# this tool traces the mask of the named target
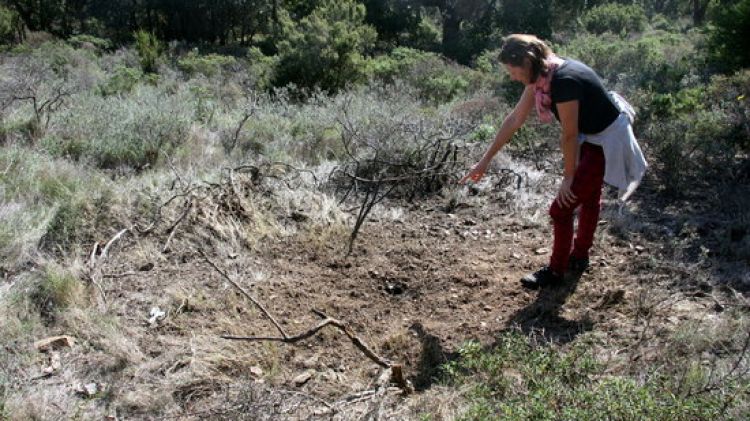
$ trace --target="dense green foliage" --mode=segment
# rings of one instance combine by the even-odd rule
[[[283,20],[283,40],[278,46],[280,60],[276,77],[276,84],[281,85],[293,83],[303,87],[311,87],[318,86],[330,92],[343,88],[346,84],[363,81],[364,60],[363,53],[372,47],[376,34],[373,28],[364,24],[365,8],[351,0],[345,1],[322,1],[313,12],[296,24],[287,18]]]
[[[19,16],[12,10],[4,6],[0,5],[0,43],[6,43],[11,42],[19,35],[20,25],[21,22]]]
[[[731,69],[735,69],[750,66],[750,51],[747,47],[747,43],[750,38],[750,0],[742,0],[735,2],[730,2],[726,7],[718,8],[714,25],[711,29],[710,45],[716,60]]]
[[[157,69],[157,61],[161,53],[162,48],[159,41],[154,34],[141,30],[140,30],[135,33],[135,45],[140,57],[141,66],[144,72],[155,73]]]
[[[647,19],[643,8],[638,4],[625,5],[617,3],[606,3],[588,10],[583,16],[582,21],[585,28],[592,33],[601,34],[605,32],[611,32],[616,34],[637,32],[643,30],[646,24]]]

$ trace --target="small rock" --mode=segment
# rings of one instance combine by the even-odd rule
[[[73,337],[65,335],[59,336],[49,337],[35,342],[34,346],[38,351],[43,352],[64,347],[72,347],[76,341]]]
[[[549,253],[549,249],[547,248],[542,247],[535,250],[535,252],[537,255],[541,255]]]
[[[306,214],[305,214],[299,211],[295,211],[291,213],[290,217],[293,221],[298,222],[304,222],[310,219],[309,218]]]
[[[153,269],[154,268],[154,264],[153,262],[149,262],[139,267],[139,271],[149,271]]]
[[[521,254],[520,254],[516,252],[513,252],[515,253],[511,253],[513,254],[511,255],[514,259],[519,260],[522,258]]]
[[[326,415],[327,414],[331,412],[331,410],[330,408],[322,407],[318,407],[320,408],[316,408],[313,412],[313,415],[318,416]]]
[[[725,308],[724,305],[723,305],[717,301],[715,301],[712,308],[715,312],[723,312]]]
[[[97,394],[100,389],[98,383],[89,383],[85,384],[78,384],[75,389],[76,393],[83,395],[87,397],[91,397]]]
[[[261,367],[257,366],[254,366],[249,369],[249,370],[252,375],[259,378],[263,376],[264,372]]]
[[[607,290],[599,301],[594,304],[593,308],[603,308],[608,307],[619,304],[623,301],[625,295],[625,291],[623,289]]]
[[[483,308],[484,311],[490,312],[492,309],[492,307],[488,305],[484,305]]]
[[[293,382],[295,386],[299,387],[303,385],[309,381],[312,377],[312,373],[311,371],[307,371],[297,376],[293,379]]]
[[[307,369],[312,369],[317,367],[318,365],[318,360],[317,356],[313,356],[308,359],[304,361],[303,360],[302,366]]]
[[[59,352],[52,352],[50,356],[50,365],[44,368],[43,368],[42,372],[47,375],[50,375],[57,372],[61,369],[61,358]]]

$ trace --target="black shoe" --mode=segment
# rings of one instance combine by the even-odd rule
[[[584,272],[588,269],[589,265],[589,258],[577,258],[573,256],[569,256],[568,267],[565,276],[568,279],[577,279],[581,277]]]
[[[555,273],[549,266],[546,266],[532,274],[524,276],[521,280],[522,286],[533,289],[561,284],[563,280],[561,276]]]

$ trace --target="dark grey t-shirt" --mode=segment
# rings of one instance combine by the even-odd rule
[[[564,63],[556,70],[552,77],[550,90],[552,103],[551,107],[555,117],[559,120],[556,104],[573,100],[579,100],[579,119],[578,126],[579,132],[586,134],[593,134],[601,132],[617,119],[620,112],[613,102],[599,77],[590,67],[576,60],[565,59]]]

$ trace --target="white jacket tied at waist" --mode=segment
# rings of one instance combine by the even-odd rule
[[[638,186],[645,173],[647,164],[633,132],[632,125],[635,115],[633,107],[623,98],[615,92],[610,92],[615,103],[620,110],[620,116],[609,126],[601,132],[594,134],[579,134],[579,143],[588,142],[602,147],[605,158],[605,170],[604,181],[609,184],[618,188],[619,192],[618,196],[620,200],[626,201]]]

